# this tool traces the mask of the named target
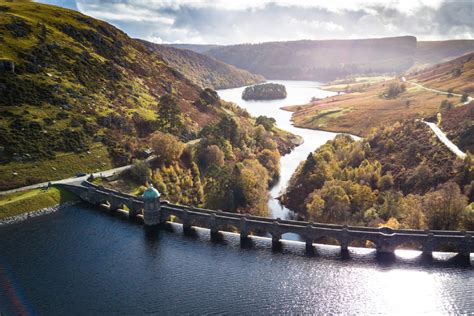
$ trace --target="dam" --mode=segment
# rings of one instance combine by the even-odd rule
[[[144,198],[134,196],[93,184],[87,181],[73,184],[60,184],[65,188],[76,194],[84,201],[96,206],[107,205],[110,210],[123,210],[126,206],[129,218],[141,221],[147,226],[154,226],[166,223],[172,217],[182,223],[184,232],[189,232],[193,226],[209,229],[212,238],[218,238],[221,231],[239,232],[242,243],[246,242],[251,234],[265,234],[271,236],[273,249],[280,249],[282,236],[287,233],[297,234],[306,243],[306,251],[311,254],[314,250],[313,244],[322,239],[334,240],[340,245],[342,253],[347,253],[350,244],[357,241],[364,242],[368,241],[374,244],[378,254],[392,254],[399,247],[403,245],[419,245],[424,255],[431,256],[432,252],[443,246],[448,246],[469,261],[469,257],[474,248],[473,232],[467,231],[414,230],[406,229],[392,229],[387,227],[377,228],[316,223],[302,221],[275,219],[271,218],[219,211],[173,204],[166,201],[160,201],[159,196],[151,194],[151,200],[145,191]]]

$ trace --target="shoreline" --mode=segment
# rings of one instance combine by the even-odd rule
[[[17,215],[3,219],[0,220],[0,227],[7,225],[10,225],[22,222],[27,220],[33,218],[54,213],[58,211],[62,207],[74,205],[75,204],[80,202],[78,201],[68,201],[66,202],[57,204],[53,206],[48,207],[25,213]]]
[[[316,129],[297,125],[296,126],[293,120],[293,116],[292,115],[291,121],[292,125],[297,128],[302,129],[310,130],[315,131],[329,132],[339,134],[347,134],[351,136],[357,140],[362,139],[365,137],[363,136],[357,135],[353,133],[347,132],[348,131],[333,130],[321,128]],[[281,110],[286,111],[291,113],[295,113],[296,111],[291,110],[286,107],[280,107]],[[294,106],[289,106],[292,107]]]

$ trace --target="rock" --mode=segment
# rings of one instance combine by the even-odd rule
[[[15,63],[13,60],[7,59],[0,59],[0,73],[3,72],[9,72],[14,73],[15,71]]]

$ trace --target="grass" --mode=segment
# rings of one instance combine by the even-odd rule
[[[0,220],[35,211],[60,204],[77,199],[75,195],[65,189],[54,187],[52,187],[47,190],[39,189],[35,189],[23,192],[14,193],[0,196]]]
[[[399,82],[395,81],[385,81],[371,84],[367,89],[361,92],[344,94],[323,99],[304,106],[297,106],[285,107],[286,110],[295,111],[292,117],[295,126],[316,129],[320,129],[335,132],[345,132],[361,136],[368,135],[371,129],[382,125],[391,125],[397,121],[431,116],[437,113],[440,105],[446,96],[419,88],[407,83],[407,90],[393,99],[385,99],[380,97],[391,82]],[[337,113],[334,109],[340,109]]]
[[[351,109],[349,108],[331,108],[329,109],[320,111],[314,116],[309,118],[309,120],[308,124],[316,124],[319,126],[325,126],[329,119],[333,119],[339,117],[344,114],[351,111]]]
[[[2,174],[0,181],[0,190],[4,190],[27,185],[66,178],[73,176],[79,172],[94,172],[102,170],[107,170],[113,167],[106,148],[97,144],[97,147],[91,148],[90,153],[68,153],[58,154],[55,159],[32,162],[16,162],[0,165],[0,174]]]

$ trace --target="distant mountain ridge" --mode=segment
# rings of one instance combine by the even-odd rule
[[[260,74],[269,79],[329,80],[352,75],[358,75],[388,73],[399,73],[414,67],[425,67],[461,56],[474,51],[474,40],[422,41],[417,41],[416,37],[410,36],[369,39],[341,40],[307,40],[221,46],[217,45],[180,44],[179,48],[184,47],[213,57],[224,62],[249,71],[256,74]]]
[[[445,41],[417,41],[417,47],[415,57],[415,63],[420,65],[429,64],[429,65],[438,63],[450,60],[472,52],[474,52],[474,40],[447,40]]]
[[[225,63],[203,54],[183,48],[177,48],[167,45],[162,45],[140,40],[146,46],[151,50],[157,53],[172,67],[178,70],[189,79],[203,88],[221,89],[232,88],[264,82],[265,78],[263,76],[253,74],[247,71]],[[208,45],[208,47],[214,47],[214,45]]]

